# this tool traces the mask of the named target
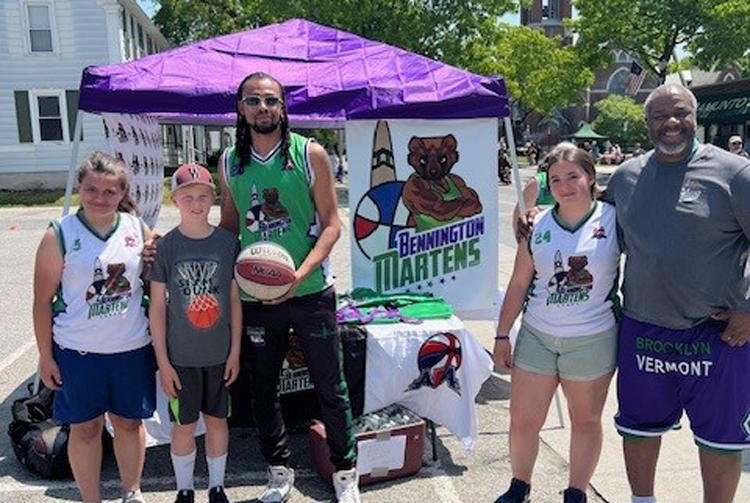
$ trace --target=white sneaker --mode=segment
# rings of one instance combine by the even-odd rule
[[[140,488],[134,491],[130,491],[123,493],[122,499],[122,503],[146,503],[141,493]]]
[[[360,495],[358,486],[359,478],[355,467],[349,470],[342,470],[334,473],[332,478],[337,500],[338,503],[360,503]]]
[[[282,466],[272,466],[268,468],[268,483],[263,493],[257,500],[262,503],[281,503],[285,502],[289,499],[292,487],[293,487],[295,478],[293,469]]]

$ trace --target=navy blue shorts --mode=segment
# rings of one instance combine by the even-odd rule
[[[62,422],[70,424],[83,423],[109,412],[121,417],[131,419],[144,419],[152,416],[156,406],[155,387],[155,361],[153,349],[150,344],[138,349],[121,353],[108,354],[83,353],[76,350],[62,348],[54,344],[54,357],[60,369],[63,382],[62,388],[55,393],[54,406],[54,418]]]

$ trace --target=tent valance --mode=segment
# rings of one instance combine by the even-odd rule
[[[295,19],[283,23],[206,40],[122,64],[86,68],[82,77],[79,108],[88,112],[149,113],[166,122],[206,124],[232,124],[236,119],[236,89],[244,77],[253,72],[263,71],[279,79],[287,91],[287,105],[290,119],[296,127],[339,127],[347,119],[389,118],[448,119],[486,117],[507,117],[509,112],[507,92],[502,78],[486,78],[404,50],[303,20]]]

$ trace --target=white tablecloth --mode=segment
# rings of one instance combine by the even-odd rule
[[[445,427],[460,439],[465,449],[473,449],[477,438],[475,399],[484,381],[490,377],[492,369],[491,357],[477,340],[465,327],[459,318],[455,316],[446,320],[430,320],[417,325],[401,323],[365,326],[368,332],[364,413],[368,413],[395,403],[403,405],[416,413]]]

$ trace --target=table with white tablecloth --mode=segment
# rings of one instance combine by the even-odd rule
[[[466,449],[473,449],[478,431],[476,420],[475,399],[484,381],[491,376],[493,362],[487,351],[467,329],[458,317],[453,316],[449,319],[426,320],[419,324],[400,323],[367,325],[367,346],[364,413],[372,412],[394,403],[401,404],[423,417],[445,427],[458,438]]]

